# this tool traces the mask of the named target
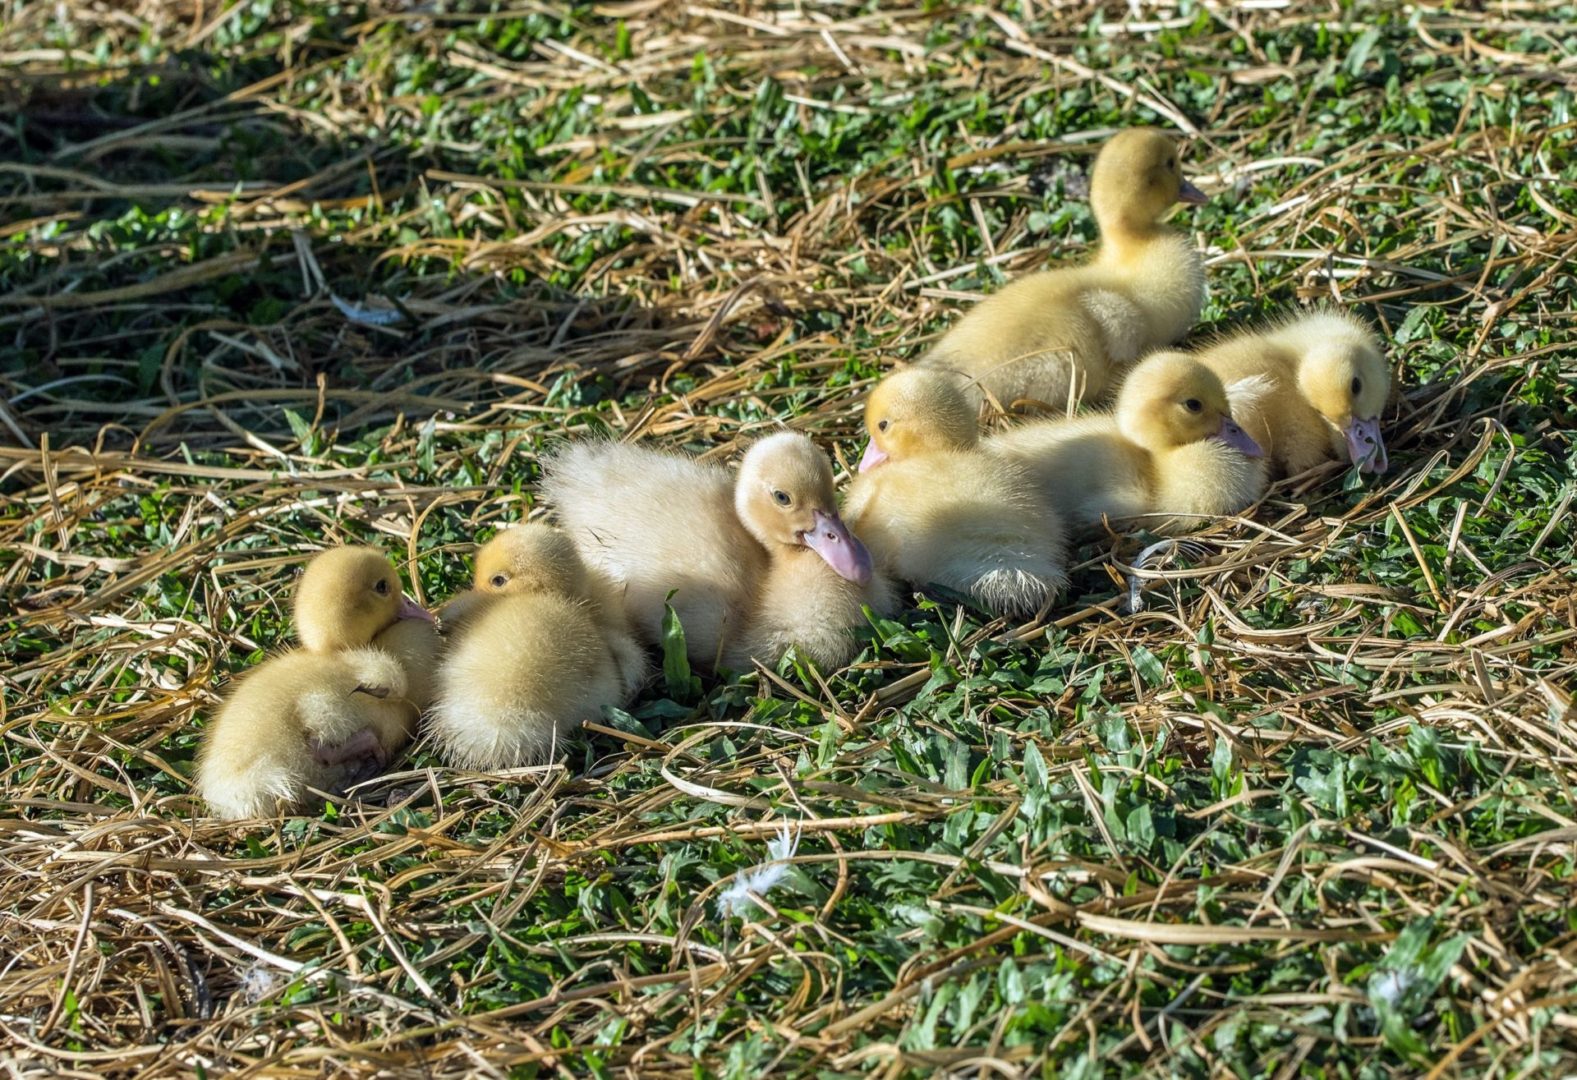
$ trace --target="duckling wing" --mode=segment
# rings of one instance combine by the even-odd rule
[[[1106,360],[1113,368],[1127,368],[1150,346],[1153,335],[1147,323],[1146,311],[1126,292],[1116,288],[1095,286],[1084,289],[1078,296],[1079,303],[1099,329],[1104,346]]]
[[[733,508],[733,476],[727,469],[685,456],[634,446],[602,442],[571,445],[545,464],[541,489],[585,559],[612,579],[636,630],[652,642],[658,639],[668,595],[684,627],[692,660],[710,664],[727,635],[740,631],[765,568],[767,554],[741,524]]]
[[[1033,400],[1060,410],[1102,394],[1107,386],[1110,364],[1102,329],[1080,298],[1089,280],[1082,269],[1044,271],[1018,279],[971,308],[920,362],[954,369],[973,379],[977,398],[988,392],[1005,409],[1018,400]]]
[[[332,657],[325,657],[325,676],[329,672],[327,661],[334,660],[356,682],[353,691],[378,700],[399,699],[405,696],[408,686],[404,669],[398,657],[392,652],[376,645],[343,650]]]
[[[1110,416],[1096,415],[1065,420],[1033,422],[1007,429],[985,441],[982,447],[1015,463],[1027,472],[1042,497],[1074,527],[1097,524],[1103,515],[1117,518],[1145,512],[1150,502],[1149,483],[1139,456],[1121,435]]]
[[[1174,533],[1205,526],[1214,518],[1238,513],[1254,503],[1264,492],[1267,485],[1267,467],[1263,457],[1252,458],[1212,437],[1185,444],[1158,456],[1156,492],[1150,513],[1181,515],[1173,520],[1145,519],[1141,524],[1155,532]]]

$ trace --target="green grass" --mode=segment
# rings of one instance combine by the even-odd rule
[[[735,7],[253,3],[0,6],[0,552],[3,814],[0,818],[0,1023],[19,1062],[110,1075],[261,1069],[467,1075],[482,1056],[510,1075],[871,1075],[1551,1077],[1573,1072],[1574,672],[1572,246],[1577,210],[1571,88],[1577,6],[1293,3],[1281,10],[1090,8]],[[1304,302],[1347,303],[1385,331],[1405,392],[1386,420],[1393,470],[1376,483],[1336,469],[1275,488],[1247,521],[1219,523],[1146,582],[1144,611],[1125,615],[1123,570],[1151,537],[1119,536],[1079,548],[1071,593],[1046,627],[1009,627],[954,604],[918,600],[840,674],[797,666],[694,693],[678,672],[549,767],[501,777],[453,773],[421,744],[357,802],[250,828],[211,823],[188,789],[194,747],[225,679],[287,641],[292,568],[325,542],[374,541],[404,560],[413,589],[435,601],[465,584],[472,542],[530,512],[540,449],[602,430],[720,454],[779,420],[856,461],[861,393],[890,362],[914,356],[972,297],[1095,240],[1079,181],[1101,136],[1135,122],[1190,128],[1189,170],[1214,199],[1180,218],[1208,252],[1211,296],[1198,336]],[[764,910],[724,919],[715,896],[759,861],[785,820],[801,828],[796,858]],[[380,327],[350,320],[329,296],[402,316]]]

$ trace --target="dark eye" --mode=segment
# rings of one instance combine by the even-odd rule
[[[878,431],[884,432],[888,429],[889,421],[885,419],[878,423],[877,427]]]
[[[1201,413],[1203,409],[1202,403],[1199,399],[1191,398],[1183,402],[1184,407],[1191,413]]]
[[[787,493],[780,490],[774,490],[772,493],[774,499],[780,505],[786,507],[792,505],[792,497]]]
[[[508,583],[508,577],[503,574],[496,574],[490,580],[490,584],[495,588],[504,588]]]
[[[1360,395],[1362,388],[1362,380],[1358,377],[1354,377],[1350,385],[1351,393],[1354,397]]]
[[[1169,171],[1175,171],[1176,167],[1176,159],[1167,159],[1166,166]]]
[[[385,579],[381,579],[376,582],[374,588],[376,593],[380,595],[388,595],[389,591],[389,582]]]

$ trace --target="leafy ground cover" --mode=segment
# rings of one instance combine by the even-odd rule
[[[374,3],[0,2],[0,675],[0,1024],[12,1073],[572,1075],[1557,1076],[1576,1069],[1575,770],[1571,270],[1577,227],[1572,109],[1577,7],[1550,3],[1013,4],[989,6]],[[566,437],[605,432],[721,455],[780,421],[810,433],[847,463],[858,458],[860,394],[889,364],[917,354],[962,306],[1017,273],[1082,253],[1095,238],[1081,178],[1101,138],[1135,122],[1178,130],[1210,205],[1180,218],[1208,254],[1212,294],[1199,335],[1295,304],[1350,304],[1386,332],[1405,390],[1387,419],[1393,471],[1367,483],[1332,464],[1136,570],[1147,536],[1112,536],[1079,548],[1072,592],[1044,625],[1012,626],[921,597],[843,673],[786,665],[719,688],[673,679],[542,767],[496,776],[449,771],[419,744],[394,773],[319,814],[236,828],[207,821],[188,789],[195,744],[225,678],[287,641],[292,571],[323,543],[374,541],[405,558],[412,589],[430,601],[461,587],[472,543],[531,512],[539,451]],[[724,916],[717,897],[782,846],[787,822],[795,856],[760,904]]]

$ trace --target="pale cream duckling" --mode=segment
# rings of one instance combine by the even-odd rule
[[[1077,527],[1156,513],[1207,516],[1235,513],[1254,502],[1265,489],[1262,449],[1233,421],[1226,392],[1215,374],[1185,352],[1160,352],[1147,357],[1125,378],[1113,412],[1029,423],[1006,430],[987,441],[987,449],[1027,468],[1048,500]]]
[[[1265,451],[1277,475],[1296,475],[1328,460],[1356,462],[1361,472],[1385,472],[1389,462],[1378,418],[1392,394],[1392,375],[1375,334],[1357,317],[1337,309],[1324,309],[1260,326],[1219,340],[1200,352],[1199,359],[1222,379],[1233,399],[1234,416]]]
[[[1102,242],[1095,258],[1086,265],[1040,271],[1015,280],[971,309],[920,362],[959,370],[973,380],[976,402],[985,390],[1005,409],[1020,400],[1037,401],[1069,413],[1078,402],[1097,399],[1143,354],[1181,338],[1197,319],[1206,293],[1202,258],[1188,238],[1160,223],[1176,203],[1202,204],[1206,197],[1182,176],[1179,149],[1172,138],[1150,127],[1120,131],[1099,152],[1091,175],[1090,195]]]
[[[935,584],[969,596],[995,614],[1032,616],[1066,586],[1064,529],[1058,516],[1040,496],[1026,471],[1005,459],[979,452],[976,414],[955,374],[930,367],[912,367],[890,374],[874,388],[866,404],[865,421],[870,440],[844,504],[846,518],[882,566],[897,577],[919,585]]]
[[[753,659],[773,666],[792,645],[827,672],[846,666],[858,650],[852,631],[866,622],[862,609],[867,605],[881,615],[896,612],[896,596],[886,576],[875,572],[870,551],[848,530],[839,513],[831,466],[826,456],[804,435],[782,431],[756,442],[742,460],[734,488],[735,513],[745,528],[768,553],[769,569],[760,583],[744,633],[724,648],[723,667],[745,671]]]
[[[382,553],[364,546],[327,550],[311,560],[298,584],[294,606],[296,634],[304,647],[272,658],[241,678],[227,697],[206,734],[197,762],[195,786],[219,817],[234,819],[261,816],[310,803],[313,790],[334,793],[379,771],[407,740],[428,700],[439,642],[429,614],[403,595],[396,570]]]
[[[666,603],[671,603],[684,628],[689,658],[697,667],[744,669],[751,659],[774,665],[791,643],[826,670],[843,666],[857,651],[852,631],[864,623],[863,604],[886,613],[894,607],[890,584],[873,572],[869,553],[849,532],[838,515],[830,465],[808,437],[782,431],[756,442],[747,452],[736,477],[724,467],[644,447],[603,442],[572,445],[547,463],[541,489],[587,561],[611,578],[638,633],[654,644],[659,640]]]
[[[444,758],[465,768],[488,769],[520,766],[547,757],[558,739],[587,721],[601,718],[603,708],[627,705],[649,675],[649,665],[605,579],[585,564],[567,534],[542,524],[525,524],[499,533],[477,553],[474,589],[463,595],[469,598],[439,672],[439,691],[428,727]]]

